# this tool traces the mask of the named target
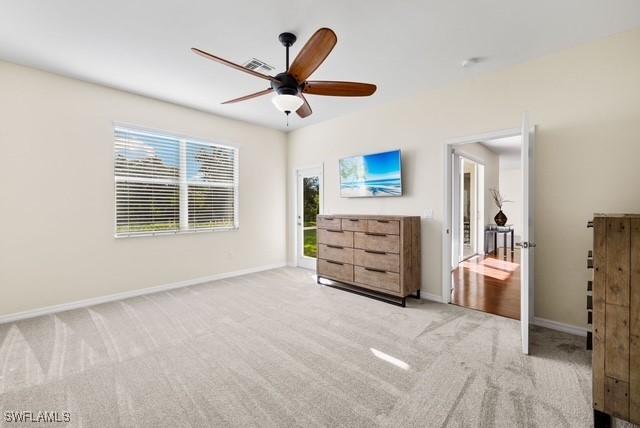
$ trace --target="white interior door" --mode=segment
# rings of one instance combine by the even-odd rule
[[[317,234],[316,216],[322,212],[322,205],[323,179],[321,166],[312,168],[299,169],[297,172],[297,205],[296,220],[297,266],[315,270],[316,268],[317,246],[316,238]]]
[[[461,236],[462,228],[461,224],[462,220],[461,216],[462,210],[462,197],[461,193],[462,181],[462,157],[454,152],[451,157],[452,183],[452,206],[451,233],[452,231],[451,245],[452,253],[450,270],[456,268],[461,259],[462,249],[462,234]]]
[[[533,314],[533,300],[534,278],[533,274],[535,246],[534,235],[534,203],[533,199],[534,193],[533,189],[534,183],[534,136],[535,129],[530,128],[527,113],[524,114],[522,124],[522,150],[521,154],[522,170],[522,181],[523,219],[522,242],[518,244],[521,248],[521,309],[520,313],[521,323],[522,350],[524,354],[529,354],[529,329]]]
[[[476,240],[477,246],[476,250],[479,255],[484,255],[485,241],[485,215],[484,217],[485,207],[485,167],[481,164],[477,164],[477,210],[476,214],[477,222],[477,235]]]
[[[484,241],[484,166],[478,162],[467,158],[463,155],[454,153],[454,175],[453,182],[455,183],[454,192],[454,215],[453,224],[458,224],[454,229],[454,256],[452,260],[455,268],[461,262],[483,251]]]

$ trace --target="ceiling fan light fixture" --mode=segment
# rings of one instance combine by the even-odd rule
[[[278,110],[287,114],[296,111],[303,105],[304,101],[299,97],[294,95],[282,94],[278,94],[273,97],[272,100],[273,103]]]

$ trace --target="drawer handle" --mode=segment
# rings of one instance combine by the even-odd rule
[[[339,233],[343,233],[343,231],[341,230],[327,229],[326,228],[327,232]]]
[[[341,246],[331,245],[327,244],[326,246],[329,248],[338,249],[343,249],[345,248]]]
[[[349,219],[349,221],[356,222],[360,221],[358,220],[360,219]]]
[[[365,232],[365,235],[374,236],[387,236],[386,234],[382,233]]]
[[[365,267],[364,269],[370,271],[381,273],[386,273],[386,271],[384,270],[372,268]]]
[[[364,252],[374,254],[378,254],[382,255],[386,254],[386,253],[382,251],[368,250],[364,250]]]
[[[389,220],[377,220],[377,222],[382,223],[389,223]]]
[[[332,217],[325,217],[324,220],[328,220],[331,221],[335,219]]]
[[[326,260],[327,263],[334,264],[342,266],[345,264],[342,263],[329,260]]]

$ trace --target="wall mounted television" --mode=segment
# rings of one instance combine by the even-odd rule
[[[399,150],[344,158],[339,161],[340,179],[340,191],[341,197],[379,197],[402,196],[401,151]]]

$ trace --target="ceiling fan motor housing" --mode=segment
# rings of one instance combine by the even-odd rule
[[[296,42],[297,38],[294,34],[287,32],[279,34],[279,40],[283,46],[288,47],[292,46],[295,42]]]
[[[275,76],[275,79],[271,81],[271,86],[276,93],[280,95],[298,95],[300,89],[297,81],[292,76],[287,73],[280,73]]]

